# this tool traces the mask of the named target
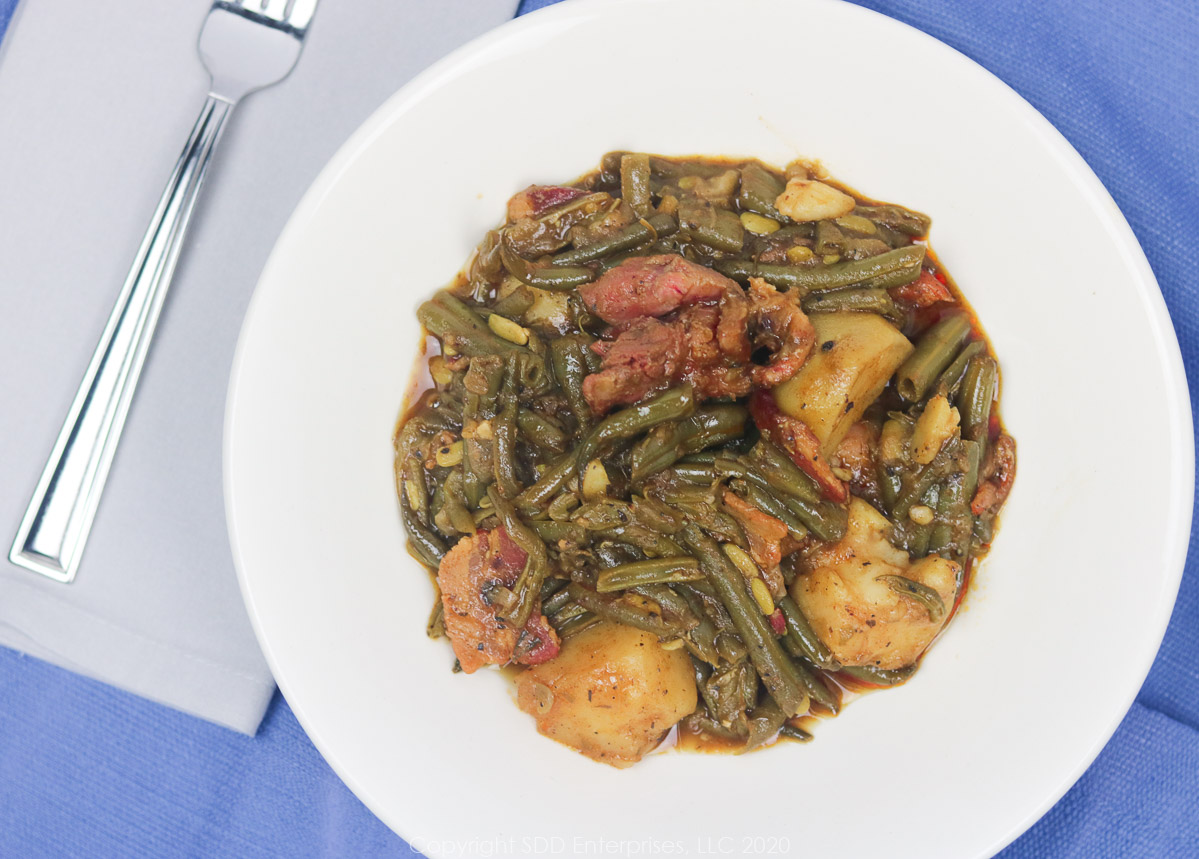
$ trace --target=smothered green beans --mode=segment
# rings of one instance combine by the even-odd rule
[[[412,555],[436,575],[428,635],[448,639],[461,672],[512,665],[520,704],[545,735],[618,768],[634,764],[674,732],[681,748],[750,750],[789,739],[810,741],[813,717],[837,715],[846,691],[904,683],[958,607],[977,563],[988,549],[1015,474],[1015,444],[999,420],[1000,369],[977,320],[926,243],[932,221],[921,212],[868,199],[830,179],[812,162],[794,162],[783,171],[757,161],[665,157],[619,151],[603,156],[599,169],[570,184],[531,186],[511,197],[503,225],[487,233],[460,276],[418,307],[418,318],[436,346],[426,360],[430,383],[406,406],[394,439],[398,512]]]

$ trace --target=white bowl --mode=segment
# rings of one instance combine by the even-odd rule
[[[395,831],[432,856],[592,851],[730,855],[779,853],[970,857],[994,852],[1025,829],[1073,783],[1111,735],[1143,680],[1169,617],[1184,561],[1194,482],[1187,387],[1169,318],[1145,258],[1111,198],[1067,141],[1012,91],[966,58],[913,29],[849,4],[774,0],[609,0],[566,3],[509,24],[448,57],[396,94],[342,147],[298,207],[264,271],[244,326],[231,382],[225,450],[228,523],[246,602],[276,679],[310,737],[347,784]],[[807,745],[788,744],[744,757],[664,753],[623,772],[594,763],[538,735],[497,674],[452,675],[449,645],[423,635],[432,592],[425,573],[406,555],[393,489],[390,437],[421,338],[413,309],[457,271],[512,192],[531,182],[567,180],[593,168],[602,152],[619,149],[756,156],[779,165],[800,154],[820,158],[834,175],[864,192],[932,213],[932,244],[982,318],[1002,364],[1004,416],[1019,445],[1019,474],[996,545],[960,615],[908,685],[855,702]]]

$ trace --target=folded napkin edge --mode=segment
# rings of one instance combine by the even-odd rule
[[[4,605],[0,607],[0,644],[67,667],[79,673],[174,709],[181,710],[252,737],[256,733],[276,685],[264,663],[261,675],[182,649],[173,644],[156,639],[54,597],[26,583],[9,580]],[[60,640],[54,648],[43,643],[36,634],[38,628],[56,628]],[[49,626],[51,613],[56,621]]]

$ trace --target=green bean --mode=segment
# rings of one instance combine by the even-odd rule
[[[703,521],[705,530],[713,536],[723,542],[734,543],[740,547],[748,550],[748,543],[744,531],[737,520],[729,514],[714,509],[710,511],[704,511],[704,515],[695,518]]]
[[[576,466],[577,460],[574,451],[569,451],[552,463],[534,484],[526,488],[516,499],[516,505],[525,511],[537,510],[559,492],[560,489],[578,473]]]
[[[892,246],[883,240],[871,237],[852,237],[846,239],[843,254],[844,259],[858,260],[880,255],[891,250]]]
[[[484,602],[496,608],[498,613],[505,614],[512,611],[516,603],[516,595],[508,588],[498,582],[493,581],[485,585],[482,589],[482,595]]]
[[[843,536],[847,527],[847,508],[825,500],[808,501],[809,487],[816,486],[806,474],[802,480],[789,481],[791,471],[781,468],[772,468],[770,463],[759,469],[744,461],[727,457],[718,457],[713,466],[718,475],[739,477],[767,492],[779,493],[778,501],[787,508],[803,527],[822,540],[838,540]],[[760,445],[765,452],[774,447],[763,439],[754,447],[756,451]],[[794,471],[802,474],[792,463]]]
[[[742,493],[746,500],[761,511],[781,521],[787,528],[792,537],[798,540],[802,540],[808,536],[808,529],[789,508],[768,492],[755,485],[746,483]]]
[[[575,602],[602,618],[649,632],[662,638],[682,636],[686,631],[680,623],[669,621],[659,612],[651,611],[639,606],[635,606],[620,599],[614,599],[589,590],[574,582],[567,587]]]
[[[452,470],[444,482],[443,503],[441,510],[447,522],[454,530],[464,534],[473,534],[475,530],[473,519],[466,505],[466,500],[464,492],[464,478],[463,467]]]
[[[694,581],[703,577],[703,573],[699,571],[698,564],[693,558],[683,556],[652,559],[626,564],[606,570],[598,576],[596,590],[600,593],[609,593],[648,584]]]
[[[806,618],[790,596],[786,595],[776,600],[776,605],[782,610],[787,630],[784,643],[792,654],[808,661],[815,667],[825,671],[837,671],[842,666],[811,628]]]
[[[676,463],[672,469],[673,474],[686,482],[699,485],[709,485],[719,479],[713,466],[708,464]]]
[[[469,278],[472,282],[479,281],[490,283],[498,281],[502,270],[502,266],[499,256],[499,249],[501,237],[499,230],[492,230],[487,232],[477,249],[469,269]]]
[[[503,357],[495,355],[473,357],[463,379],[463,384],[468,396],[473,395],[482,399],[470,404],[473,412],[475,407],[484,406],[483,412],[490,414],[494,412],[494,401],[498,398],[500,389],[504,382],[505,362]]]
[[[681,441],[683,455],[697,455],[708,448],[720,445],[744,437],[748,412],[743,406],[732,404],[712,404],[702,409],[688,421],[696,430]]]
[[[746,732],[737,730],[738,722],[726,726],[715,718],[703,713],[693,713],[686,717],[687,723],[695,730],[702,734],[728,741],[743,741],[746,737]]]
[[[526,408],[519,408],[516,417],[517,425],[522,436],[533,445],[547,449],[557,453],[562,453],[567,447],[568,437],[561,427],[545,416]]]
[[[768,698],[748,714],[748,737],[745,745],[736,753],[740,754],[750,751],[761,746],[775,738],[786,720],[786,716],[774,701]]]
[[[506,269],[520,281],[530,286],[551,291],[568,291],[595,278],[595,273],[588,268],[566,264],[558,264],[558,257],[552,258],[555,264],[544,266],[532,264],[513,251],[505,243],[501,245],[500,254]]]
[[[559,386],[565,395],[571,410],[580,428],[588,429],[593,421],[592,410],[583,393],[583,379],[590,373],[585,352],[591,352],[586,335],[570,335],[553,340],[549,345],[551,365]]]
[[[878,479],[882,501],[887,512],[892,512],[902,486],[902,470],[897,464],[884,462],[880,459],[877,466]]]
[[[722,174],[731,168],[724,165],[712,164],[699,161],[678,161],[651,155],[648,159],[652,174],[657,178],[669,180],[676,180],[685,176],[696,176],[702,178],[712,178]]]
[[[812,734],[800,727],[788,724],[784,724],[779,731],[780,737],[803,743],[810,742],[813,738]]]
[[[715,643],[718,654],[728,663],[735,663],[745,660],[748,654],[744,644],[738,636],[730,632],[721,632],[716,635]]]
[[[633,523],[664,534],[675,534],[685,523],[685,514],[658,500],[652,496],[634,495],[631,501],[631,510]]]
[[[820,672],[813,670],[801,659],[795,659],[793,663],[794,668],[812,702],[818,704],[832,715],[837,715],[841,706],[840,696],[828,687],[824,681]]]
[[[821,256],[833,254],[839,255],[844,252],[846,240],[844,235],[838,226],[830,220],[817,221],[815,227],[815,240],[813,248],[815,254]]]
[[[686,600],[665,583],[649,583],[628,588],[627,593],[635,594],[655,602],[666,615],[672,616],[682,624],[685,630],[689,631],[699,625],[699,617],[691,609]],[[680,579],[676,584],[686,581],[686,579]]]
[[[609,529],[608,533],[619,537],[651,557],[658,558],[686,556],[686,552],[679,544],[668,535],[644,527],[627,526]]]
[[[569,620],[590,612],[572,600],[566,603],[551,612],[543,607],[543,612],[549,619],[554,626],[557,627]],[[565,594],[569,597],[569,593]]]
[[[802,300],[802,309],[807,313],[851,311],[871,312],[876,313],[898,324],[903,318],[902,312],[898,309],[890,295],[885,289],[869,288],[849,288],[832,291],[825,291],[809,294]]]
[[[571,618],[560,625],[557,629],[560,639],[566,639],[600,622],[601,618],[590,612],[584,612],[578,616]]]
[[[458,431],[461,427],[461,403],[454,399],[440,396],[445,393],[440,391],[437,403],[433,407],[425,408],[411,416],[408,423],[415,422],[431,432],[445,430]]]
[[[783,219],[775,206],[776,199],[784,191],[784,185],[775,175],[758,163],[752,162],[741,167],[741,177],[737,203],[740,209],[778,220]]]
[[[516,469],[515,449],[517,429],[516,425],[517,405],[515,400],[516,390],[516,369],[514,359],[509,359],[508,366],[500,396],[503,403],[502,411],[492,420],[494,481],[500,492],[507,498],[515,497],[521,491]]]
[[[573,600],[566,586],[570,583],[560,579],[550,579],[546,581],[562,582],[562,587],[549,597],[544,599],[542,605],[542,611],[544,615],[549,616],[555,615],[573,602]]]
[[[909,402],[920,402],[936,380],[953,360],[960,346],[970,334],[972,324],[966,314],[953,314],[945,317],[928,329],[919,339],[914,350],[895,373],[896,387],[900,395]]]
[[[495,335],[478,314],[447,291],[441,290],[430,300],[418,307],[418,318],[425,329],[458,352],[471,357],[480,356],[504,355],[514,351],[528,354],[528,350]]]
[[[694,591],[686,587],[680,587],[679,592],[698,621],[697,625],[689,631],[685,644],[694,657],[715,666],[720,658],[716,644],[717,632],[715,626],[704,609],[704,602]]]
[[[929,488],[943,479],[951,472],[956,454],[956,444],[946,444],[932,461],[904,479],[904,486],[892,508],[892,521],[906,518],[912,506],[928,492]]]
[[[418,519],[409,505],[406,494],[400,492],[401,510],[401,521],[409,537],[409,550],[423,563],[432,568],[438,567],[447,550],[444,542],[437,534]]]
[[[648,400],[610,415],[594,428],[579,446],[576,458],[577,468],[581,470],[606,444],[634,436],[664,422],[689,417],[695,408],[695,395],[690,383],[667,390]]]
[[[550,520],[538,520],[529,521],[529,526],[546,544],[556,544],[562,540],[582,545],[587,539],[585,529],[574,523]]]
[[[912,558],[921,558],[928,554],[930,542],[934,528],[934,523],[921,524],[913,522],[909,515],[897,521],[896,531],[900,533],[904,547]],[[934,483],[929,487],[921,498],[920,503],[935,511],[938,509],[942,488],[941,484]]]
[[[520,283],[508,293],[497,299],[490,309],[493,313],[509,319],[520,319],[535,301],[535,296],[531,289],[526,284]]]
[[[537,534],[519,518],[509,501],[492,486],[487,493],[495,513],[511,540],[527,554],[525,565],[512,589],[517,598],[513,609],[505,614],[505,619],[518,629],[525,626],[540,595],[540,590],[549,572],[549,561],[545,544]]]
[[[562,492],[555,496],[546,509],[551,520],[562,521],[570,519],[572,513],[580,504],[580,500],[577,494],[573,492]]]
[[[475,436],[468,438],[464,437],[463,478],[464,501],[470,509],[477,509],[489,485],[494,477],[492,447],[490,440]]]
[[[746,456],[746,461],[777,490],[794,497],[812,503],[818,503],[822,497],[822,492],[814,480],[797,466],[793,460],[771,441],[762,436]]]
[[[621,157],[620,166],[621,197],[630,207],[637,218],[646,218],[651,210],[650,187],[650,167],[648,154],[640,153],[627,153]]]
[[[975,524],[970,504],[977,487],[978,474],[982,453],[981,444],[970,440],[963,440],[959,443],[955,463],[959,473],[945,485],[937,505],[938,523],[932,530],[928,545],[928,552],[953,556],[963,562],[970,549],[969,542]]]
[[[481,356],[472,360],[471,365],[464,378],[464,384],[468,391],[465,401],[463,415],[464,420],[463,443],[464,447],[463,468],[464,479],[463,485],[466,504],[472,508],[477,508],[485,493],[486,488],[494,478],[494,440],[490,435],[479,432],[480,427],[489,417],[502,380],[502,363],[494,357]]]
[[[756,603],[746,590],[744,578],[726,557],[716,542],[709,537],[694,523],[690,523],[682,531],[684,541],[698,559],[700,566],[731,618],[742,640],[747,646],[750,659],[770,694],[788,717],[806,712],[809,706],[809,696],[803,688],[792,663],[787,657]]]
[[[711,661],[706,664],[703,660],[692,658],[692,664],[694,677],[700,704],[710,714],[715,712],[719,708],[719,703],[713,692],[713,685],[709,682],[713,675],[717,661]]]
[[[688,420],[657,426],[633,448],[631,459],[632,467],[631,478],[634,483],[640,483],[650,476],[670,466],[684,456],[743,436],[747,413],[743,407],[730,404],[720,404],[701,409]]]
[[[774,484],[760,471],[744,459],[727,454],[718,454],[713,460],[711,467],[715,475],[727,478],[738,479],[755,486],[767,492],[773,492],[775,488]]]
[[[604,498],[592,502],[583,504],[572,516],[572,521],[590,531],[609,531],[615,528],[619,528],[629,522],[631,517],[631,509],[628,503],[616,499]]]
[[[865,206],[859,205],[854,209],[853,214],[860,215],[889,228],[910,236],[921,238],[926,236],[931,225],[931,218],[924,214],[895,205]]]
[[[429,512],[430,506],[425,475],[425,468],[419,457],[411,456],[405,457],[401,465],[404,487],[410,502],[415,500],[414,513],[421,521],[427,524],[431,521]]]
[[[993,537],[995,515],[988,513],[984,513],[976,518],[973,531],[974,537],[982,544],[986,544],[990,543]]]
[[[897,594],[916,600],[927,612],[932,623],[937,623],[945,616],[946,608],[943,600],[936,590],[922,583],[900,575],[888,575],[875,576],[875,581],[882,582]]]
[[[621,160],[626,153],[622,151],[612,151],[604,154],[600,160],[600,167],[598,175],[598,183],[599,187],[614,186],[619,185]]]
[[[634,546],[626,543],[606,539],[592,545],[592,553],[603,568],[611,568],[622,564],[645,559],[646,555]]]
[[[842,262],[831,265],[805,266],[769,265],[739,259],[716,260],[713,267],[719,272],[740,282],[752,277],[761,277],[774,286],[796,291],[800,298],[812,291],[827,290],[854,285],[887,288],[910,282],[919,276],[925,252],[924,245],[910,245],[866,259]]]
[[[932,389],[933,393],[952,398],[957,396],[969,363],[971,359],[985,350],[985,342],[980,340],[969,341],[954,360],[938,378]]]
[[[851,666],[843,667],[839,673],[857,681],[874,686],[888,687],[901,684],[910,678],[916,671],[918,666],[914,664],[897,669],[884,669],[871,666]]]
[[[702,611],[702,615],[710,619],[717,633],[726,633],[740,642],[731,618],[721,602],[714,588],[706,579],[677,585],[679,591],[688,597],[690,606],[698,602]]]
[[[440,589],[435,579],[434,581],[435,600],[429,615],[426,626],[426,635],[431,639],[439,639],[444,636],[445,632],[444,623],[444,604],[441,595]]]
[[[716,206],[709,202],[695,197],[685,197],[679,202],[678,213],[680,230],[693,240],[725,253],[737,253],[743,248],[745,229],[736,213],[728,209]]]
[[[633,222],[616,233],[593,244],[580,248],[576,248],[556,255],[552,259],[556,265],[575,265],[600,259],[605,256],[627,250],[643,243],[656,240],[659,236],[670,235],[678,230],[678,224],[672,216],[665,214],[656,214],[649,218]]]
[[[979,356],[970,360],[961,387],[958,403],[961,414],[962,437],[984,445],[988,441],[990,417],[998,379],[998,369],[995,360],[986,356]]]

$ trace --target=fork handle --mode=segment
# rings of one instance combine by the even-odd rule
[[[133,396],[211,156],[234,103],[209,95],[164,191],[20,525],[9,558],[13,563],[65,583],[74,578]]]

